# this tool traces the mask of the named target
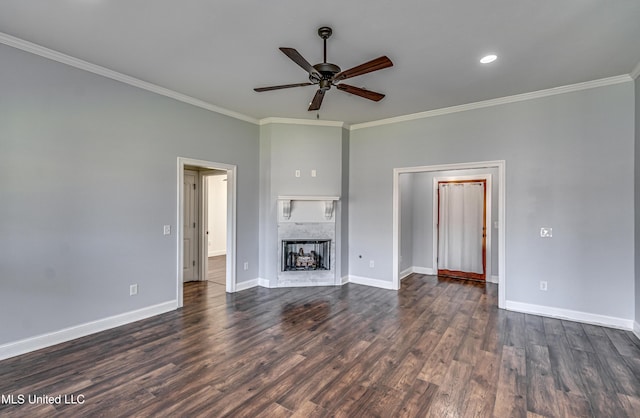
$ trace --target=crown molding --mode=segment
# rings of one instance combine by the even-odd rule
[[[635,80],[636,79],[640,76],[640,62],[638,62],[638,63],[635,67],[631,72],[630,74],[629,74],[631,78]]]
[[[438,109],[351,125],[342,121],[332,121],[270,117],[264,118],[259,120],[249,116],[217,106],[199,99],[129,76],[118,72],[59,52],[19,38],[0,32],[0,43],[18,49],[83,70],[189,104],[210,111],[261,126],[274,123],[319,126],[338,127],[352,130],[397,123],[443,115],[522,101],[632,81],[640,76],[640,63],[628,74],[532,92],[467,104]]]
[[[255,124],[260,122],[256,119],[243,114],[222,108],[201,100],[121,73],[53,50],[25,40],[0,32],[0,43],[18,49],[89,72],[158,94],[164,96],[210,111]]]
[[[397,123],[461,112],[488,107],[534,99],[577,91],[612,85],[631,81],[633,80],[629,74],[601,79],[542,90],[483,101],[422,112],[374,121],[351,125],[350,130],[354,130],[377,126]]]
[[[267,117],[259,120],[259,125],[276,124],[308,125],[315,126],[324,126],[345,128],[349,129],[349,125],[345,122],[341,121],[328,121],[324,120],[304,119],[287,118],[273,117]]]

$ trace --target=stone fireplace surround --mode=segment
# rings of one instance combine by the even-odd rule
[[[336,285],[336,227],[335,204],[340,198],[336,196],[278,196],[278,221],[277,225],[278,233],[278,274],[277,287],[328,286]],[[284,258],[282,253],[283,249],[282,242],[288,240],[330,240],[329,250],[330,268],[326,270],[308,270],[284,271],[282,264]]]

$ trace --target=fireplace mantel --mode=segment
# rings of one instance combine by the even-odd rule
[[[318,196],[320,195],[312,196],[288,195],[278,196],[278,200],[282,202],[282,214],[284,219],[289,219],[291,215],[291,201],[320,201],[324,202],[325,208],[324,214],[326,219],[331,219],[333,215],[334,209],[334,203],[341,198],[338,196]]]

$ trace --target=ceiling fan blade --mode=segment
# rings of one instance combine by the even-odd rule
[[[312,74],[318,78],[322,78],[318,71],[295,49],[291,48],[280,47],[282,48],[278,48],[293,61],[306,71],[311,75]]]
[[[357,76],[389,67],[393,66],[392,61],[386,56],[382,56],[380,57],[365,63],[339,73],[333,78],[333,81],[338,81]]]
[[[297,87],[313,85],[313,83],[307,82],[305,83],[301,83],[282,85],[272,86],[266,87],[254,88],[254,91],[259,92],[269,91],[274,90],[290,88]]]
[[[321,89],[318,89],[308,109],[308,111],[310,111],[319,110],[321,106],[324,96],[325,91]]]
[[[359,96],[376,102],[381,100],[386,95],[376,92],[367,90],[353,86],[340,83],[336,87],[340,90],[344,91],[348,93],[354,94]]]

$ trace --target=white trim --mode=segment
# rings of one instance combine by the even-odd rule
[[[326,196],[316,195],[312,196],[292,195],[288,195],[284,196],[278,196],[277,200],[284,200],[315,201],[336,201],[340,200],[340,196]]]
[[[393,290],[398,290],[393,287],[393,282],[376,279],[358,276],[350,275],[348,277],[348,281],[351,283],[369,286],[379,288]]]
[[[211,169],[222,170],[227,171],[227,248],[226,269],[226,291],[232,293],[236,291],[236,259],[237,255],[236,240],[236,213],[237,201],[236,203],[237,189],[236,178],[237,167],[234,165],[182,157],[177,157],[177,199],[176,203],[177,207],[176,242],[177,247],[176,298],[178,302],[178,307],[183,307],[183,221],[184,217],[183,208],[184,192],[183,187],[185,165]]]
[[[399,273],[399,280],[401,281],[410,275],[413,274],[413,267],[410,267],[404,270]]]
[[[341,285],[345,285],[345,284],[349,283],[349,277],[348,275],[341,277]]]
[[[267,279],[262,278],[258,278],[258,284],[260,287],[271,288],[270,283],[271,282]]]
[[[355,130],[377,126],[397,123],[443,115],[494,106],[551,96],[561,94],[589,89],[617,84],[632,81],[631,75],[622,75],[563,86],[532,92],[509,96],[478,102],[438,109],[384,119],[351,125],[350,130]]]
[[[429,275],[433,275],[435,274],[433,269],[428,267],[424,267],[412,266],[404,270],[399,273],[400,279],[401,281],[405,278],[412,274],[416,273],[417,274]]]
[[[0,360],[5,359],[62,343],[120,326],[161,314],[177,309],[177,301],[173,300],[155,305],[101,319],[78,325],[41,335],[1,345],[0,346]]]
[[[498,275],[491,275],[489,278],[488,276],[486,281],[490,283],[498,284],[498,279],[499,281]]]
[[[0,32],[0,43],[61,63],[111,79],[136,87],[217,113],[255,124],[259,124],[258,120],[252,117],[214,105],[199,99],[144,81],[124,74],[53,50],[21,39],[4,33]]]
[[[434,275],[437,273],[435,273],[433,268],[425,267],[421,267],[413,266],[412,268],[412,272],[414,273],[426,275]]]
[[[640,61],[631,72],[629,75],[631,78],[635,80],[636,79],[640,76]]]
[[[631,81],[640,75],[640,63],[634,68],[630,74],[611,77],[515,95],[478,102],[421,112],[351,125],[342,121],[326,121],[322,120],[270,117],[259,119],[223,108],[193,97],[124,74],[71,56],[13,36],[0,32],[0,43],[61,63],[130,85],[210,111],[261,126],[274,123],[339,127],[354,130],[370,127],[396,123],[437,116],[544,97],[571,92],[616,84]]]
[[[633,332],[636,337],[640,340],[640,323],[634,321],[633,328]]]
[[[261,279],[252,279],[252,280],[241,282],[236,284],[236,292],[237,292],[241,291],[260,286],[261,286],[265,287],[260,283]]]
[[[412,173],[471,169],[498,168],[498,222],[499,226],[498,235],[498,256],[499,260],[498,277],[498,307],[504,310],[506,301],[506,230],[505,226],[506,222],[505,214],[506,210],[506,201],[505,178],[506,162],[502,160],[481,162],[448,164],[427,166],[393,168],[393,174],[392,231],[392,288],[398,290],[400,285],[399,274],[399,268],[400,216],[399,181],[399,175],[403,173]]]
[[[549,317],[574,321],[584,323],[621,329],[628,330],[633,330],[633,320],[572,310],[512,301],[506,301],[506,310]]]
[[[310,119],[283,118],[279,117],[268,117],[259,120],[259,125],[261,126],[269,124],[281,124],[302,125],[319,126],[336,127],[345,128],[349,128],[349,126],[346,122],[340,121],[333,121]]]
[[[227,252],[226,249],[224,250],[220,250],[212,251],[208,252],[208,257],[213,257],[217,256],[226,255]]]
[[[493,199],[492,192],[493,190],[491,173],[484,174],[457,176],[434,177],[432,188],[432,201],[433,205],[432,214],[432,264],[437,272],[438,234],[437,235],[438,209],[438,182],[445,181],[482,180],[486,181],[485,200],[485,270],[485,279],[489,279],[492,275],[492,219],[492,205]]]

